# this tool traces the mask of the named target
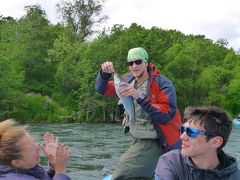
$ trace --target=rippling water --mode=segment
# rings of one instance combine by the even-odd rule
[[[65,144],[69,145],[71,150],[71,156],[68,167],[68,174],[71,176],[72,180],[100,180],[104,175],[112,173],[114,168],[117,163],[120,156],[129,146],[131,142],[131,137],[123,134],[120,124],[59,124],[43,125],[38,125],[33,125],[29,128],[32,135],[34,135],[39,142],[42,142],[42,138],[45,131],[53,132],[57,136],[59,136],[60,141]],[[232,155],[236,157],[240,166],[240,127],[234,127],[227,145],[224,149],[227,153]],[[42,163],[46,165],[46,158],[42,158]]]

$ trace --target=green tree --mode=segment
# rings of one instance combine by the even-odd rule
[[[18,61],[14,58],[18,48],[15,43],[16,42],[15,35],[16,30],[17,26],[17,22],[11,17],[5,17],[1,16],[0,19],[0,75],[0,120],[2,120],[11,117],[11,113],[19,108],[21,104],[23,93],[21,92],[23,88],[24,75],[24,71],[22,70],[21,66]]]
[[[71,26],[51,25],[47,19],[44,11],[38,5],[26,7],[26,15],[19,20],[8,17],[1,17],[0,22],[0,60],[1,79],[0,84],[0,118],[15,117],[23,121],[27,119],[33,122],[45,121],[50,122],[66,121],[71,122],[111,122],[117,117],[117,99],[106,98],[95,92],[95,79],[102,63],[107,60],[111,60],[114,64],[116,71],[121,74],[127,73],[128,69],[126,62],[127,53],[130,48],[141,46],[148,51],[151,63],[172,81],[176,89],[178,106],[182,112],[186,106],[211,105],[221,106],[235,116],[239,111],[239,88],[240,57],[231,49],[226,48],[226,41],[219,41],[215,43],[204,36],[185,35],[175,30],[165,30],[155,27],[148,29],[134,23],[128,29],[121,25],[114,25],[108,33],[105,29],[99,37],[91,41],[84,41],[76,37]]]
[[[236,117],[240,112],[240,96],[239,92],[240,86],[239,77],[240,79],[240,73],[238,72],[235,76],[230,82],[228,88],[225,98],[222,103],[224,108],[231,112],[234,117]]]
[[[55,72],[55,68],[52,64],[47,62],[46,59],[48,56],[48,51],[53,45],[53,41],[57,38],[58,34],[61,29],[57,26],[50,25],[47,19],[45,11],[38,5],[34,5],[30,6],[25,6],[26,14],[19,20],[19,24],[17,32],[18,45],[21,51],[15,56],[23,65],[24,69],[26,73],[26,82],[29,86],[28,87],[28,91],[32,91],[45,94],[51,94],[49,86],[51,86],[53,81]]]
[[[69,2],[61,1],[62,2],[57,4],[57,8],[59,13],[62,17],[63,20],[66,25],[71,27],[73,31],[73,32],[78,39],[78,40],[83,41],[87,38],[94,34],[95,32],[96,27],[102,23],[107,19],[107,16],[101,14],[102,12],[102,4],[105,0],[74,0],[73,2]]]

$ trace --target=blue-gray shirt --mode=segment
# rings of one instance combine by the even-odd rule
[[[173,150],[161,156],[160,158],[155,172],[158,177],[158,180],[203,180],[201,179],[208,180],[240,180],[240,171],[237,164],[236,159],[232,157],[227,155],[222,151],[219,153],[220,165],[218,169],[219,170],[206,170],[200,169],[194,165],[190,158],[185,156],[181,155],[180,150]]]

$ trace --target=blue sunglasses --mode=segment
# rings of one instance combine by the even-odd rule
[[[199,134],[205,135],[209,137],[213,137],[217,135],[214,133],[207,132],[199,130],[198,129],[189,127],[181,126],[180,132],[182,135],[185,131],[187,135],[187,136],[191,138],[195,138],[199,135],[201,135]]]

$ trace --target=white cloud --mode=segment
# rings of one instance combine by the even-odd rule
[[[227,1],[223,0],[180,0],[147,0],[149,1],[141,0],[123,0],[119,1],[115,0],[107,0],[106,5],[106,10],[110,15],[109,24],[123,24],[128,27],[133,21],[148,28],[155,26],[165,29],[175,29],[181,31],[186,34],[201,34],[215,41],[220,38],[225,38],[229,41],[229,45],[236,49],[240,48],[239,38],[240,38],[239,28],[240,28],[239,14],[240,1],[236,0],[231,0]]]
[[[26,14],[24,8],[25,6],[38,4],[46,11],[48,18],[51,22],[57,22],[56,9],[55,4],[60,1],[58,0],[16,0],[9,0],[5,1],[0,1],[0,14],[4,16],[10,16],[15,18],[19,18]]]
[[[109,19],[106,25],[111,27],[114,24],[122,24],[127,27],[134,22],[147,28],[154,26],[164,29],[175,29],[187,34],[197,34],[204,35],[214,41],[220,38],[226,38],[230,46],[234,47],[236,50],[240,48],[240,23],[239,19],[240,15],[240,0],[182,0],[110,0],[106,0],[104,7],[104,13],[108,15]],[[58,22],[55,4],[61,0],[8,0],[0,2],[0,14],[6,16],[10,16],[18,18],[24,14],[24,6],[38,3],[46,12],[51,22],[54,23]]]

